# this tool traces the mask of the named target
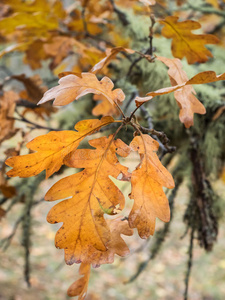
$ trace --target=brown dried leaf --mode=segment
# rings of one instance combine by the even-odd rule
[[[177,91],[178,90],[182,91],[182,89],[186,86],[193,84],[200,84],[213,82],[223,80],[225,80],[225,73],[218,75],[213,71],[206,71],[198,74],[193,77],[189,80],[181,84],[170,87],[163,88],[156,91],[150,92],[146,95],[149,97],[136,97],[135,100],[137,107],[148,101],[152,100],[155,96],[162,95]],[[186,122],[185,127],[190,127],[193,121],[193,112],[189,107],[190,116],[187,118],[190,119]],[[199,110],[202,110],[202,114],[203,112],[203,108],[201,109],[202,108],[199,109],[199,104],[197,104]],[[183,99],[185,100],[181,101],[183,104],[187,100]],[[183,114],[185,111],[183,106],[183,108]],[[193,102],[193,98],[191,101]],[[195,110],[195,108],[192,109]]]
[[[186,128],[188,128],[194,124],[194,113],[203,114],[207,113],[203,105],[195,96],[196,92],[191,85],[188,85],[174,92],[174,96],[180,108],[180,112],[179,117],[181,122],[184,123]],[[157,57],[157,59],[164,63],[168,68],[169,66],[168,74],[170,78],[171,84],[173,86],[182,84],[188,81],[187,73],[182,69],[182,65],[180,60],[175,58],[176,59],[170,59],[163,57]]]
[[[104,76],[100,82],[95,75],[91,73],[82,73],[82,78],[75,75],[70,75],[63,77],[59,80],[59,86],[54,87],[46,92],[43,97],[37,104],[41,104],[54,99],[53,105],[58,105],[60,106],[68,104],[76,99],[76,100],[85,95],[89,93],[93,93],[99,95],[101,94],[107,98],[110,103],[114,103],[121,102],[125,99],[125,95],[121,89],[116,89],[112,91],[114,84],[108,77]]]
[[[135,53],[135,51],[131,49],[129,49],[122,47],[117,47],[115,48],[111,48],[113,49],[107,48],[106,51],[106,57],[104,58],[94,66],[91,70],[92,73],[95,73],[102,69],[105,66],[120,52],[125,52],[131,54]]]

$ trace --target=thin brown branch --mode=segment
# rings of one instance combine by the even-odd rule
[[[149,28],[149,42],[150,44],[149,53],[151,57],[153,54],[153,29],[155,22],[155,18],[154,14],[151,14],[150,17],[151,22],[151,26]]]
[[[187,271],[186,269],[185,283],[184,300],[188,300],[188,295],[189,281],[192,267],[193,261],[193,249],[194,235],[195,229],[196,228],[192,227],[192,232],[191,230],[190,238],[188,254]]]
[[[27,123],[31,125],[33,125],[32,129],[45,129],[51,131],[60,131],[60,129],[53,128],[45,126],[40,125],[29,120],[23,116],[16,110],[17,114],[21,117],[20,118],[14,117],[8,117],[8,119],[11,119]]]
[[[192,9],[192,10],[201,12],[205,14],[215,14],[222,17],[225,17],[225,11],[223,10],[219,10],[212,7],[197,6],[193,5],[189,2],[187,5],[187,9]]]
[[[115,4],[114,0],[109,0],[112,6],[114,11],[118,16],[119,19],[124,26],[126,26],[130,24],[125,13],[118,9],[118,8]]]

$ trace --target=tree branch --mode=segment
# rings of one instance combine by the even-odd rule
[[[125,13],[118,9],[114,2],[114,0],[109,0],[112,6],[114,11],[118,16],[118,17],[123,25],[126,26],[130,24]]]

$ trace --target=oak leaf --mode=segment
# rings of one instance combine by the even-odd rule
[[[58,66],[61,61],[66,57],[67,57],[72,50],[74,45],[75,45],[75,39],[71,37],[61,36],[57,36],[55,37],[54,37],[46,43],[45,43],[43,47],[46,54],[50,56],[53,60],[50,65],[50,69],[53,69]]]
[[[83,276],[72,284],[68,289],[67,291],[67,295],[71,297],[79,296],[77,300],[81,300],[85,299],[87,292],[88,285],[90,276],[91,266],[90,264],[82,263],[81,264],[79,270],[79,274]]]
[[[181,84],[175,85],[171,87],[168,87],[160,89],[159,90],[147,93],[147,97],[136,97],[135,100],[137,107],[138,107],[144,103],[149,101],[153,99],[156,96],[168,94],[172,92],[174,92],[178,90],[182,91],[182,89],[186,86],[193,84],[200,84],[214,82],[222,80],[225,80],[225,73],[218,75],[213,71],[206,71],[198,74],[193,77],[189,80]],[[190,127],[193,120],[189,115],[188,119],[189,119],[185,125],[186,127]],[[189,109],[191,114],[193,117],[193,111],[190,110],[190,107]],[[204,108],[200,109],[203,114]],[[182,111],[182,116],[184,112],[185,111]],[[183,100],[182,104],[185,103]],[[198,107],[200,107],[198,103]],[[186,111],[187,107],[185,110]],[[183,115],[182,118],[184,117]]]
[[[105,66],[120,52],[125,52],[129,54],[131,54],[135,53],[135,51],[131,49],[129,49],[122,47],[117,47],[110,49],[111,48],[106,49],[106,57],[104,58],[94,66],[93,67],[91,70],[91,72],[95,73],[100,70]]]
[[[54,173],[58,171],[64,162],[64,158],[78,147],[80,142],[88,135],[89,135],[103,127],[115,121],[112,117],[104,117],[100,120],[85,120],[78,122],[75,126],[76,131],[52,131],[45,135],[40,136],[34,139],[27,144],[27,148],[37,152],[26,155],[12,157],[6,160],[6,164],[14,168],[7,172],[7,175],[10,177],[16,176],[23,177],[28,177],[33,176],[38,174],[44,170],[46,170],[46,179]]]
[[[93,115],[98,116],[100,115],[105,116],[109,116],[107,115],[114,116],[119,116],[120,113],[115,105],[116,104],[111,104],[104,96],[100,95],[94,95],[93,100],[97,101],[101,101],[100,103],[96,103],[98,104],[93,108],[92,113]]]
[[[141,238],[147,238],[154,233],[155,227],[155,221],[156,217],[167,223],[170,219],[170,210],[168,201],[162,187],[173,188],[174,186],[174,182],[171,175],[161,163],[156,153],[159,146],[158,142],[148,135],[145,134],[140,136],[136,136],[131,143],[130,146],[134,151],[138,151],[141,161],[137,168],[132,172],[131,179],[132,190],[130,196],[134,201],[133,207],[129,215],[129,224],[131,228],[137,228]]]
[[[74,75],[69,75],[62,77],[59,81],[59,86],[54,87],[49,90],[45,93],[43,97],[37,104],[41,104],[54,99],[53,105],[58,105],[60,106],[68,104],[76,99],[76,100],[85,95],[89,93],[93,93],[99,95],[101,94],[107,98],[111,104],[117,103],[118,101],[121,102],[125,99],[125,95],[121,89],[112,90],[114,86],[113,82],[109,78],[105,76],[99,81],[95,75],[91,73],[82,73],[81,77]]]
[[[111,220],[107,220],[107,223],[110,229],[111,239],[107,246],[108,249],[105,251],[99,251],[95,249],[95,253],[94,260],[90,260],[90,263],[81,263],[79,271],[80,275],[84,275],[72,284],[69,288],[67,292],[68,296],[76,296],[80,295],[78,299],[82,299],[86,296],[90,272],[91,263],[95,263],[94,267],[104,264],[109,263],[113,263],[114,259],[114,255],[116,254],[123,257],[129,254],[130,252],[128,247],[124,241],[121,237],[121,234],[129,236],[133,235],[133,230],[129,226],[127,220],[121,220],[121,217],[117,217],[116,219]]]
[[[109,242],[107,244],[107,250],[105,251],[101,251],[94,249],[91,245],[90,248],[91,252],[92,250],[93,255],[91,258],[87,258],[87,262],[91,264],[92,264],[93,267],[97,267],[103,264],[107,264],[115,262],[114,261],[114,255],[116,254],[122,257],[123,257],[127,256],[130,252],[130,251],[127,245],[123,239],[122,240],[121,234],[128,236],[134,235],[133,234],[133,230],[130,228],[127,220],[122,220],[120,216],[115,219],[110,220],[106,220],[108,226],[110,230],[111,238]]]
[[[186,128],[188,128],[194,124],[194,113],[205,114],[206,112],[204,105],[195,97],[196,93],[192,85],[187,85],[182,88],[174,92],[174,96],[180,108],[180,112],[179,117],[181,122],[184,123]],[[168,74],[170,78],[171,84],[173,86],[177,85],[182,84],[188,81],[188,77],[186,73],[182,68],[182,65],[180,60],[176,58],[174,59],[170,59],[163,57],[157,57],[157,59],[164,63],[168,68],[169,66]]]
[[[57,248],[65,248],[65,260],[67,264],[72,264],[75,262],[95,263],[96,249],[100,251],[106,251],[108,243],[110,242],[110,230],[103,216],[104,213],[110,214],[114,214],[119,210],[123,209],[124,205],[124,197],[120,190],[114,185],[109,176],[116,178],[120,175],[121,179],[126,180],[129,176],[128,169],[120,164],[116,155],[116,149],[123,147],[125,150],[119,151],[120,155],[128,156],[129,151],[127,151],[128,146],[120,140],[114,141],[114,137],[110,136],[109,138],[105,137],[89,141],[89,144],[96,149],[78,149],[65,159],[65,163],[70,167],[79,168],[85,168],[80,172],[62,179],[55,184],[46,194],[45,200],[52,201],[73,197],[57,204],[51,209],[47,217],[48,222],[53,223],[63,222],[63,226],[59,230],[56,235],[55,243]]]
[[[51,34],[49,32],[58,28],[58,20],[54,17],[45,12],[38,11],[38,12],[33,13],[21,12],[17,12],[1,20],[0,21],[0,31],[7,35],[13,33],[15,30],[20,31],[25,29],[30,31],[30,39],[34,39],[34,35],[36,37],[47,37]]]
[[[182,22],[178,22],[179,17],[173,16],[169,16],[159,22],[164,25],[164,27],[161,32],[164,37],[168,38],[172,38],[172,53],[174,57],[182,59],[185,56],[189,64],[193,64],[197,62],[200,63],[207,62],[208,58],[213,56],[211,52],[204,46],[207,44],[215,44],[219,43],[219,39],[216,36],[208,34],[199,34],[197,35],[192,33],[191,31],[201,28],[200,23],[192,20],[187,20]]]

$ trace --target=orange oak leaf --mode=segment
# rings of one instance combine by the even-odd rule
[[[167,38],[172,38],[172,53],[174,57],[182,59],[184,57],[186,57],[189,64],[193,64],[197,62],[202,63],[207,61],[209,57],[213,56],[211,52],[204,46],[207,44],[215,44],[219,43],[219,39],[216,36],[208,34],[199,34],[197,35],[192,33],[191,31],[201,28],[200,23],[192,20],[187,20],[182,22],[178,22],[179,17],[173,16],[169,16],[159,22],[165,26],[162,30],[162,35]]]
[[[225,80],[225,73],[218,75],[213,71],[207,71],[199,73],[191,78],[186,84],[200,84],[214,82],[218,81]]]
[[[126,53],[131,54],[135,53],[135,51],[131,49],[129,49],[122,47],[117,47],[110,49],[111,48],[106,49],[106,57],[104,58],[94,66],[91,70],[91,72],[95,73],[100,70],[105,66],[120,52],[128,52]]]
[[[110,230],[103,216],[104,213],[111,214],[115,214],[117,210],[123,209],[124,205],[124,197],[121,191],[114,185],[109,176],[116,178],[120,177],[126,181],[129,176],[128,169],[120,164],[115,153],[117,149],[123,147],[125,151],[119,151],[120,155],[127,156],[129,152],[126,149],[129,147],[121,141],[114,141],[114,136],[104,137],[89,141],[89,144],[96,149],[78,149],[66,158],[65,162],[69,167],[80,168],[85,168],[80,172],[62,179],[55,184],[46,194],[45,200],[52,201],[72,197],[57,204],[51,209],[47,217],[48,222],[53,223],[63,222],[63,226],[59,230],[56,235],[55,243],[57,248],[65,248],[65,260],[67,264],[71,264],[81,262],[94,262],[96,250],[103,251],[107,251],[107,246],[110,241]]]
[[[177,91],[181,91],[181,96],[182,94],[182,89],[186,86],[193,84],[200,84],[213,82],[223,80],[225,80],[225,73],[218,75],[213,71],[206,71],[198,74],[193,77],[189,80],[181,84],[175,85],[171,87],[168,87],[160,89],[159,90],[147,93],[147,97],[136,97],[135,100],[137,107],[138,107],[144,103],[147,102],[151,100],[156,96],[167,94]],[[183,111],[182,112],[182,118],[186,119],[185,118],[185,113],[187,112],[187,108],[188,108],[191,113],[192,117],[194,112],[190,110],[190,107],[186,107],[186,108],[182,107]],[[189,120],[188,120],[185,125],[187,128],[190,127],[193,121],[193,117],[191,119],[189,115]],[[196,105],[198,106],[198,110],[204,111],[204,105],[203,108],[200,108],[199,103]],[[181,105],[185,104],[185,100],[183,99],[184,100],[180,102]],[[176,81],[172,80],[173,84]],[[194,111],[197,108],[193,108]]]
[[[124,240],[122,239],[121,234],[128,236],[134,235],[133,234],[133,230],[130,228],[127,220],[121,220],[121,217],[117,217],[116,219],[110,220],[106,220],[108,226],[110,230],[111,236],[109,243],[107,243],[107,250],[105,251],[100,251],[95,249],[91,246],[90,245],[90,250],[93,254],[91,258],[87,258],[86,262],[91,263],[93,267],[97,267],[101,265],[102,264],[106,264],[113,263],[114,261],[114,255],[116,254],[122,257],[127,256],[130,252],[130,251]]]
[[[79,274],[83,276],[72,284],[67,291],[67,295],[71,297],[79,296],[77,300],[81,300],[85,299],[87,292],[88,285],[90,276],[91,266],[90,264],[82,263],[81,263],[79,271]]]
[[[140,136],[136,136],[130,144],[131,148],[139,153],[141,161],[137,168],[132,172],[131,179],[132,190],[130,195],[130,199],[134,199],[134,204],[129,216],[129,224],[131,228],[137,228],[141,238],[147,238],[154,233],[155,227],[155,221],[156,217],[167,223],[170,219],[170,214],[169,203],[163,190],[163,186],[169,188],[174,188],[174,182],[171,175],[161,163],[156,153],[159,146],[158,142],[148,135],[145,134]]]
[[[174,92],[174,96],[180,108],[180,112],[179,117],[181,122],[184,123],[186,128],[188,128],[194,124],[194,113],[205,114],[206,112],[204,105],[195,97],[196,92],[191,85],[187,85],[182,88]],[[171,84],[173,86],[177,85],[182,84],[188,81],[187,73],[182,69],[182,65],[180,60],[176,58],[174,59],[170,59],[163,57],[157,57],[157,59],[164,63],[168,68],[169,66],[168,74],[170,78]]]
[[[7,176],[12,177],[17,176],[22,177],[28,177],[33,176],[38,174],[44,170],[46,170],[46,179],[54,173],[58,171],[64,162],[64,158],[78,147],[80,142],[88,135],[89,135],[103,127],[115,121],[112,117],[104,117],[100,120],[85,120],[78,122],[75,126],[75,131],[52,131],[45,135],[40,136],[34,139],[27,144],[27,148],[37,152],[26,155],[12,157],[6,160],[6,164],[14,168],[7,172]]]
[[[99,103],[93,108],[92,113],[93,115],[97,116],[101,115],[104,116],[109,116],[107,115],[113,116],[117,116],[120,114],[115,104],[111,104],[104,96],[100,95],[94,95],[93,100],[98,101],[102,101]]]
[[[113,82],[107,77],[103,77],[100,82],[95,75],[91,73],[82,73],[82,79],[78,76],[74,75],[69,75],[62,77],[59,81],[59,86],[54,87],[49,90],[45,93],[43,97],[37,104],[41,104],[54,99],[53,105],[56,105],[60,106],[68,104],[76,99],[76,100],[85,95],[89,93],[92,93],[105,96],[111,104],[119,102],[118,101],[122,102],[125,98],[123,91],[119,89],[112,90],[114,86]]]
[[[121,237],[121,234],[129,236],[133,235],[133,230],[129,226],[127,220],[121,220],[121,217],[117,217],[116,219],[106,221],[110,229],[111,239],[107,246],[108,249],[105,251],[99,251],[95,249],[95,255],[90,261],[90,263],[81,263],[79,271],[80,275],[84,275],[72,284],[69,288],[67,293],[70,297],[79,295],[79,299],[84,299],[86,295],[90,273],[91,264],[96,267],[102,264],[106,264],[113,263],[114,259],[114,255],[116,254],[122,257],[126,256],[130,253],[129,248]]]

